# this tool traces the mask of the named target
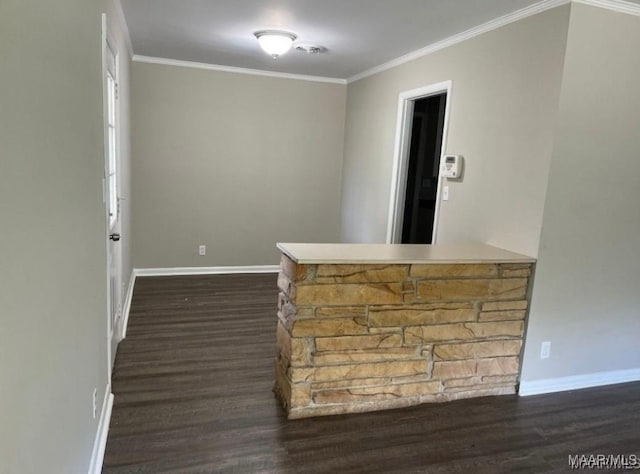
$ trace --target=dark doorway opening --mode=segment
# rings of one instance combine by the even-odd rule
[[[409,160],[408,167],[401,243],[428,244],[432,243],[439,176],[440,158],[442,143],[445,113],[446,93],[415,100],[412,122]]]

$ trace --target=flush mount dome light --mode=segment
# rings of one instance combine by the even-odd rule
[[[297,36],[288,32],[272,30],[264,30],[262,31],[258,31],[254,33],[262,49],[276,60],[281,55],[286,53],[291,47]]]

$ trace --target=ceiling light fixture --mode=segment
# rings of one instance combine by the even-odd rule
[[[286,53],[291,47],[297,36],[288,32],[272,30],[264,30],[262,31],[258,31],[254,33],[262,49],[274,59],[276,59],[281,55]]]

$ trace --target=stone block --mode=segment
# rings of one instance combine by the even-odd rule
[[[317,351],[337,351],[353,349],[370,349],[381,348],[400,347],[402,344],[402,335],[398,333],[387,333],[383,334],[356,336],[326,337],[316,338],[315,345]]]
[[[313,365],[320,365],[335,364],[357,362],[366,362],[392,360],[415,359],[419,356],[415,347],[400,347],[396,348],[371,349],[359,350],[336,351],[326,352],[314,352],[312,360]]]
[[[516,384],[518,376],[514,374],[515,375],[507,375],[485,376],[482,377],[482,383],[485,384],[511,384],[509,383]]]
[[[378,362],[373,363],[351,364],[304,368],[290,368],[289,371],[291,382],[318,382],[334,380],[353,379],[409,375],[425,373],[428,367],[427,361],[423,360],[406,360],[402,361]]]
[[[291,366],[304,366],[309,364],[311,351],[311,343],[309,339],[301,338],[291,338]]]
[[[364,400],[369,401],[395,399],[403,397],[411,397],[429,394],[439,393],[441,389],[441,385],[439,381],[430,381],[405,384],[388,385],[375,387],[352,388],[344,390],[336,390],[322,391],[314,393],[312,397],[313,401],[318,404],[347,403]]]
[[[516,337],[520,338],[523,336],[524,328],[524,321],[505,321],[501,322],[465,323],[465,326],[472,331],[476,338]]]
[[[346,265],[335,264],[333,265],[318,265],[315,278],[315,283],[375,283],[398,282],[403,280],[408,276],[409,265],[371,265],[352,264]]]
[[[292,408],[308,406],[311,401],[311,392],[310,385],[306,383],[302,384],[292,384],[291,387],[290,405]]]
[[[533,263],[503,263],[499,265],[504,269],[508,269],[512,270],[523,269],[531,268],[532,264]]]
[[[502,311],[480,312],[478,319],[481,322],[503,321],[512,320],[522,320],[525,318],[526,312],[525,310],[510,310],[506,311]]]
[[[408,326],[434,324],[441,324],[476,320],[476,311],[471,303],[444,303],[442,304],[412,305],[372,307],[369,310],[369,323],[372,327],[399,326]]]
[[[291,395],[291,382],[287,377],[285,369],[277,358],[276,359],[274,365],[275,383],[274,390],[280,399],[282,403],[286,408],[290,407]]]
[[[414,294],[416,289],[415,282],[412,280],[406,280],[402,282],[402,292],[406,294]]]
[[[370,325],[369,330],[369,334],[398,334],[402,335],[402,328],[398,327],[371,327]]]
[[[362,387],[380,386],[392,384],[400,384],[427,381],[431,380],[428,374],[418,374],[413,375],[394,377],[378,377],[359,379],[348,379],[324,382],[311,383],[311,389],[314,390],[335,389],[339,388]]]
[[[478,323],[462,323],[441,325],[406,327],[404,330],[404,340],[406,344],[413,344],[459,340],[471,340],[485,338],[510,337],[521,337],[523,332],[523,321],[506,321],[504,322]]]
[[[292,296],[292,301],[298,305],[333,306],[356,305],[397,304],[402,302],[403,298],[401,283],[380,283],[346,284],[302,285],[297,287],[295,293],[295,301]]]
[[[291,332],[293,337],[322,336],[333,336],[350,335],[367,334],[367,322],[365,317],[360,316],[352,318],[309,319],[302,319],[293,321]]]
[[[278,310],[282,312],[284,317],[288,319],[292,317],[313,317],[314,313],[314,308],[309,306],[298,307],[291,303],[288,297],[284,292],[280,291],[278,295]]]
[[[291,281],[295,282],[302,281],[306,280],[308,271],[311,266],[302,264],[298,264],[292,260],[287,256],[283,254],[281,258],[280,271],[286,275]]]
[[[482,312],[491,311],[496,311],[519,310],[526,310],[528,304],[526,300],[520,300],[516,301],[504,301],[486,302],[482,304]]]
[[[516,374],[518,371],[518,357],[501,357],[489,359],[434,362],[433,369],[433,379],[456,379],[487,375],[503,375]]]
[[[315,317],[320,318],[343,317],[349,317],[366,316],[367,312],[366,306],[331,306],[327,307],[319,307],[315,308]]]
[[[482,384],[482,377],[478,376],[474,376],[472,377],[457,379],[449,379],[442,382],[445,390],[453,388],[466,387],[474,386]]]
[[[313,317],[314,308],[310,307],[297,307],[291,303],[287,296],[282,292],[280,292],[278,298],[278,317],[285,325],[289,329],[291,328],[293,319]]]
[[[434,347],[434,358],[437,360],[453,360],[476,359],[506,356],[515,356],[519,354],[522,344],[520,340],[495,340],[495,341],[449,344],[439,344]]]
[[[448,324],[446,325],[423,326],[407,327],[404,330],[404,338],[405,344],[417,344],[435,342],[457,340],[468,340],[476,338],[473,332],[463,324]]]
[[[528,267],[527,269],[514,269],[512,270],[508,269],[504,269],[502,272],[502,276],[505,278],[527,277],[531,276],[531,271]]]
[[[504,278],[527,277],[531,276],[531,264],[501,264],[501,274]]]
[[[418,281],[417,292],[418,298],[429,301],[463,301],[486,300],[521,299],[526,296],[527,285],[528,281],[526,278],[511,278],[509,279],[474,279],[452,280],[426,280]]]
[[[494,264],[412,264],[410,271],[410,276],[419,279],[434,279],[445,278],[468,277],[492,277],[498,275],[498,267]]]
[[[290,359],[291,357],[291,337],[289,333],[281,321],[278,321],[277,325],[276,336],[276,342],[279,353],[282,354],[285,358]]]
[[[297,289],[292,281],[285,273],[281,272],[278,274],[277,285],[278,289],[283,292],[285,296],[289,299],[289,301],[293,303],[295,299],[296,295],[295,289]]]
[[[427,373],[428,374],[418,374],[405,376],[391,377],[390,383],[396,384],[423,381],[431,380],[431,376]]]
[[[308,339],[300,338],[292,338],[286,328],[279,322],[277,326],[276,338],[279,354],[286,359],[288,365],[295,366],[307,366],[310,361],[310,342]]]
[[[475,398],[489,396],[510,395],[515,394],[515,386],[500,386],[496,387],[469,387],[468,390],[457,391],[460,389],[449,389],[443,393],[447,401],[452,401],[471,398]]]
[[[287,417],[290,420],[321,416],[337,415],[351,413],[359,413],[406,407],[430,401],[444,401],[441,397],[446,394],[435,394],[412,397],[402,397],[385,400],[380,400],[368,402],[364,400],[358,402],[342,404],[310,405],[312,406],[295,409],[288,412]]]
[[[516,386],[513,384],[504,384],[500,385],[478,385],[462,387],[445,387],[444,390],[445,393],[453,393],[462,392],[472,394],[476,392],[483,393],[488,390],[494,390],[499,389],[501,393],[505,389],[509,390],[509,393],[514,393],[513,390]],[[464,398],[474,398],[481,395],[472,395]]]
[[[304,407],[310,404],[311,400],[311,389],[309,383],[301,383],[293,384],[288,378],[282,366],[276,361],[274,369],[275,369],[275,391],[286,408]]]
[[[393,382],[391,377],[372,377],[374,378],[352,379],[339,380],[324,382],[319,382],[311,383],[311,389],[314,390],[335,389],[340,388],[361,387],[387,385]]]
[[[294,307],[295,309],[295,315],[296,319],[301,318],[310,318],[314,316],[314,312],[315,308],[307,306],[306,307],[302,306],[304,307]]]
[[[490,385],[514,386],[517,381],[517,375],[499,375],[497,376],[476,376],[467,378],[443,380],[443,386],[445,391],[449,391],[452,389],[459,389],[470,390],[471,388],[479,390],[484,390]]]

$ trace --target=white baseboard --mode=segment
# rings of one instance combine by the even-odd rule
[[[627,370],[620,370],[556,378],[530,381],[521,380],[519,391],[519,396],[526,396],[564,391],[594,387],[629,382],[640,381],[640,369],[629,369]]]
[[[202,275],[225,274],[240,274],[245,273],[249,274],[262,273],[277,273],[279,270],[279,265],[255,265],[253,266],[228,266],[206,267],[183,267],[161,268],[138,268],[134,269],[136,276],[166,276],[189,275]]]
[[[89,467],[88,474],[100,474],[102,470],[102,467],[107,440],[109,426],[112,410],[114,400],[114,396],[111,392],[111,388],[110,384],[107,384],[100,417],[95,438]]]
[[[128,287],[126,296],[124,301],[121,318],[120,337],[121,340],[125,338],[128,324],[129,316],[133,294],[136,276],[137,274],[134,268],[131,273]]]

